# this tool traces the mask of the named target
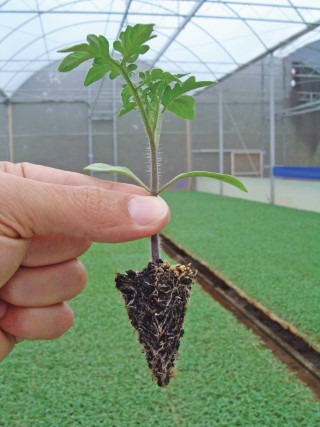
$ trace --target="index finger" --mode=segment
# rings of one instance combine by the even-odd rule
[[[75,172],[66,171],[45,166],[33,164],[26,162],[14,164],[14,163],[3,161],[0,164],[0,172],[8,173],[14,175],[46,183],[78,186],[82,185],[91,186],[99,186],[109,190],[140,195],[148,195],[147,191],[141,187],[131,184],[108,181],[100,179],[90,176]]]

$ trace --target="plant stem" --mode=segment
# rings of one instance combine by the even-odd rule
[[[151,196],[157,196],[158,192],[159,182],[157,147],[154,140],[150,141],[151,165],[151,175],[150,180]],[[159,234],[154,234],[156,235],[151,236],[151,258],[152,262],[156,262],[160,257],[160,238]]]
[[[148,141],[150,142],[151,164],[151,175],[150,180],[151,196],[158,196],[159,184],[159,172],[158,149],[161,130],[161,121],[162,117],[158,107],[157,113],[155,117],[155,121],[152,133],[152,139]],[[155,235],[151,236],[151,258],[152,262],[156,262],[160,257],[160,234]]]
[[[156,114],[154,126],[152,127],[140,96],[137,88],[131,80],[124,68],[115,61],[114,62],[118,67],[121,73],[129,87],[134,98],[142,118],[142,120],[146,130],[150,146],[151,159],[150,195],[156,197],[158,193],[159,183],[158,158],[158,141],[160,134],[161,121],[158,113]],[[151,235],[151,259],[153,263],[160,258],[160,238],[159,234]]]
[[[158,234],[156,234],[151,236],[151,260],[152,262],[156,262],[160,257],[160,235]]]

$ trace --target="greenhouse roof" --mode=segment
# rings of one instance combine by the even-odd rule
[[[191,72],[201,79],[213,79],[220,80],[256,59],[272,52],[283,55],[320,38],[318,29],[320,24],[320,0],[231,0],[163,0],[159,1],[141,0],[7,0],[0,0],[0,94],[10,97],[26,80],[39,70],[62,57],[57,51],[64,47],[84,41],[87,34],[103,34],[112,42],[126,25],[133,25],[137,23],[154,23],[158,37],[150,42],[151,48],[144,57],[150,66],[160,67],[175,73]]]

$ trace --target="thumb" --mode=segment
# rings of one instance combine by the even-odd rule
[[[73,185],[65,185],[40,182],[8,174],[1,174],[0,191],[2,201],[0,217],[0,235],[16,238],[21,237],[27,239],[35,235],[62,234],[73,237],[85,238],[92,241],[107,242],[121,242],[137,239],[155,234],[163,228],[169,220],[169,209],[165,202],[159,197],[142,196],[129,193],[113,191],[102,186]]]

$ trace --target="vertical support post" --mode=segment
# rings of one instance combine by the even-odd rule
[[[270,55],[270,70],[269,75],[270,73],[269,82],[269,96],[270,132],[270,203],[273,204],[275,203],[275,187],[274,174],[273,172],[275,164],[275,104],[274,81],[274,58],[272,52]]]
[[[219,113],[219,173],[223,174],[224,172],[224,125],[223,104],[223,92],[221,87],[219,87],[218,97]],[[224,182],[220,181],[220,195],[223,195],[223,183]]]
[[[260,148],[264,153],[265,151],[265,143],[266,145],[265,136],[265,131],[264,133],[265,127],[265,116],[266,118],[265,109],[264,93],[265,91],[265,61],[264,57],[261,61],[260,76],[260,132],[259,136]]]
[[[192,169],[192,145],[191,132],[191,128],[190,121],[186,119],[186,162],[187,172],[190,172]],[[188,189],[189,191],[193,190],[194,186],[194,180],[195,179],[191,178],[188,181]]]
[[[118,165],[118,148],[117,127],[117,112],[116,91],[116,81],[112,79],[112,113],[113,133],[113,139],[112,143],[113,149],[113,165],[116,166]],[[113,177],[114,181],[118,181],[118,175],[114,173]]]
[[[14,162],[14,147],[13,128],[13,120],[12,103],[9,99],[7,102],[7,132],[8,150],[9,160],[10,162]]]

